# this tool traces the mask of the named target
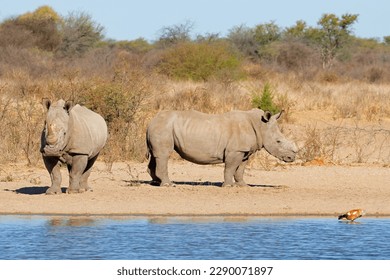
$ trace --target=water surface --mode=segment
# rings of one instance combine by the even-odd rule
[[[232,259],[292,259],[296,260],[315,259],[364,259],[390,259],[390,218],[363,218],[358,222],[352,224],[338,221],[334,218],[229,218],[225,217],[205,218],[162,217],[158,218],[128,217],[107,218],[91,217],[6,216],[0,216],[0,259],[102,259],[106,260],[125,259],[144,259],[148,260],[159,259]]]

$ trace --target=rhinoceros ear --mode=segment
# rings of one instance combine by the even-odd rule
[[[51,100],[47,98],[43,98],[42,101],[43,106],[46,110],[50,110],[49,109],[51,105]]]
[[[269,122],[270,119],[272,115],[269,111],[266,111],[262,117],[261,120],[265,123]]]
[[[278,120],[284,112],[284,110],[280,110],[282,111],[280,112],[279,113],[275,115],[275,119]]]
[[[73,107],[74,106],[73,101],[66,101],[64,107],[65,110],[69,113],[70,111]]]

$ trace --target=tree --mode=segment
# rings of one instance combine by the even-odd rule
[[[263,24],[257,25],[254,30],[254,39],[255,41],[258,45],[258,54],[261,58],[265,58],[267,59],[271,58],[275,56],[275,50],[272,48],[270,48],[271,43],[278,41],[281,37],[281,31],[280,27],[276,25],[272,20],[271,22]]]
[[[2,23],[0,33],[1,40],[0,45],[8,45],[25,48],[34,47],[47,51],[54,51],[60,43],[61,39],[58,30],[58,25],[60,22],[60,17],[50,6],[43,6],[38,8],[33,12],[29,12],[8,20]]]
[[[386,45],[390,45],[390,36],[384,36],[383,38],[384,42]]]
[[[47,6],[42,6],[38,8],[32,13],[29,12],[22,15],[17,18],[22,21],[27,20],[50,20],[56,23],[60,22],[60,17],[51,7],[46,5]]]
[[[93,47],[99,42],[103,39],[103,27],[97,23],[92,20],[91,16],[85,13],[81,12],[74,13],[74,12],[63,19],[62,26],[61,25],[62,41],[57,52],[60,56],[69,57],[80,56]]]
[[[194,23],[190,21],[186,21],[185,23],[175,25],[166,27],[163,27],[160,32],[161,34],[158,40],[158,43],[162,45],[164,47],[168,47],[178,43],[189,41],[190,41],[191,37],[191,33],[193,29],[194,25]]]
[[[307,29],[307,25],[305,21],[299,20],[298,20],[294,26],[287,28],[286,29],[284,33],[287,37],[299,38],[303,38]]]
[[[339,50],[343,47],[349,36],[351,32],[350,27],[357,21],[358,15],[348,14],[344,14],[340,18],[333,14],[324,14],[317,23],[321,27],[317,30],[313,29],[311,31],[311,36],[316,40],[320,47],[323,67],[324,69],[328,69],[332,67],[335,58]]]
[[[252,58],[254,58],[258,57],[257,53],[258,53],[259,44],[256,41],[254,37],[255,33],[253,28],[250,28],[244,25],[234,26],[230,31],[227,37],[230,42],[243,54]]]
[[[271,22],[263,24],[258,25],[255,27],[254,34],[254,39],[258,42],[260,46],[263,46],[273,42],[279,40],[281,36],[281,32],[280,27],[276,25],[272,20]]]

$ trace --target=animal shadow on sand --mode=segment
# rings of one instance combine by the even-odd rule
[[[176,186],[195,186],[214,187],[222,187],[223,183],[223,182],[198,181],[197,181],[172,181],[172,183]],[[125,180],[125,181],[128,185],[129,186],[135,186],[144,185],[159,186],[159,184],[153,181],[143,180]],[[249,187],[254,188],[272,188],[277,189],[284,188],[287,186],[273,185],[266,185],[248,184]]]
[[[47,190],[50,187],[46,186],[27,186],[29,187],[24,187],[14,190],[9,190],[7,191],[12,191],[18,194],[34,195],[38,195],[45,194]],[[66,188],[61,188],[62,193],[66,193]]]

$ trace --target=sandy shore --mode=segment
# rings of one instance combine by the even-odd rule
[[[369,216],[390,216],[390,171],[389,167],[369,166],[344,167],[340,166],[309,166],[287,165],[278,167],[271,171],[252,169],[246,169],[245,179],[252,187],[242,187],[220,188],[223,177],[223,166],[201,166],[182,161],[170,160],[170,178],[177,183],[177,187],[156,187],[150,185],[150,178],[146,171],[146,163],[115,163],[110,173],[103,162],[99,162],[95,165],[90,182],[94,191],[80,194],[44,195],[51,181],[45,168],[27,167],[22,164],[4,165],[0,166],[0,214],[47,214],[76,215],[257,215],[261,216],[276,215],[309,215],[334,216],[354,208],[364,208]],[[64,191],[67,185],[67,171],[64,167],[62,175]]]

